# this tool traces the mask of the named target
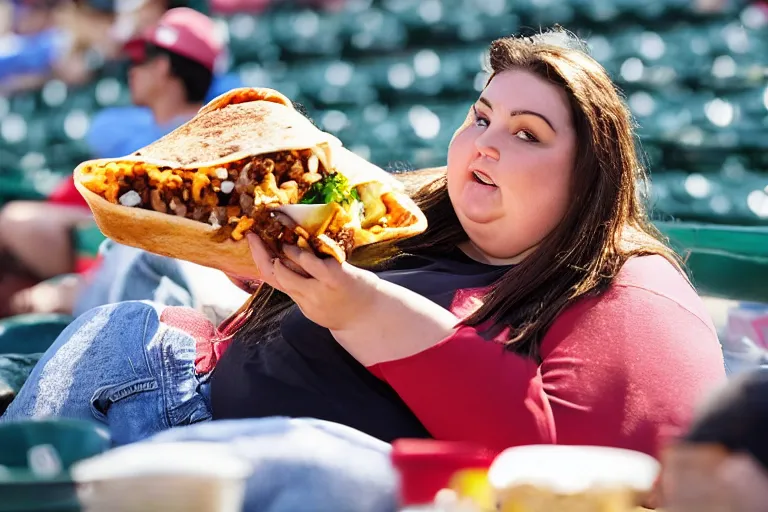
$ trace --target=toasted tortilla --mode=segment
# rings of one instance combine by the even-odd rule
[[[244,88],[233,90],[211,101],[192,120],[150,145],[122,158],[93,160],[81,163],[74,171],[75,185],[90,206],[97,224],[104,234],[118,243],[143,249],[150,252],[215,268],[245,279],[259,278],[246,240],[220,239],[219,229],[203,222],[156,211],[113,203],[88,188],[88,181],[100,178],[93,170],[111,163],[120,165],[137,163],[172,169],[192,170],[215,167],[274,152],[296,150],[311,150],[325,168],[343,175],[366,196],[366,211],[386,213],[384,226],[378,219],[360,219],[343,208],[326,205],[284,205],[277,208],[310,234],[315,251],[343,261],[347,255],[335,241],[325,235],[331,227],[345,227],[354,233],[350,251],[362,245],[416,235],[426,230],[426,219],[419,209],[389,174],[346,149],[335,137],[320,130],[294,108],[286,97],[274,90]]]

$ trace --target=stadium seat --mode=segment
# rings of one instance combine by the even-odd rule
[[[342,34],[348,41],[349,50],[353,53],[363,54],[392,52],[404,48],[407,43],[408,37],[404,24],[394,14],[375,7],[371,7],[362,11],[350,13],[343,18]]]
[[[724,298],[768,303],[768,227],[750,228],[739,226],[717,226],[687,223],[660,222],[656,225],[667,236],[684,259],[699,293]]]
[[[0,425],[0,464],[4,469],[0,482],[0,512],[31,510],[42,512],[75,512],[80,510],[76,489],[69,472],[72,465],[79,461],[102,453],[111,447],[109,435],[104,427],[93,422],[67,419],[10,422]]]
[[[270,17],[269,24],[271,36],[276,45],[282,49],[284,57],[340,56],[344,40],[341,36],[343,24],[342,17],[321,13],[308,9],[304,9],[293,12],[279,13]]]
[[[72,320],[71,316],[54,314],[32,314],[28,315],[22,315],[0,320],[0,354],[32,354],[45,352],[64,329]]]
[[[269,23],[262,17],[246,13],[236,14],[225,20],[229,37],[229,50],[233,61],[233,65],[237,66],[244,63],[255,62],[265,65],[277,61],[280,56],[280,49],[272,38]]]

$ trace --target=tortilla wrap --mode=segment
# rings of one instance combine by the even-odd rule
[[[245,279],[254,279],[259,276],[246,241],[222,237],[220,228],[199,220],[139,207],[124,206],[100,190],[108,183],[106,169],[127,169],[135,166],[153,168],[155,173],[209,170],[223,166],[231,168],[250,158],[283,152],[313,154],[324,173],[342,175],[358,193],[366,214],[364,218],[337,204],[271,204],[268,211],[285,213],[299,228],[300,247],[344,261],[348,252],[362,245],[416,235],[426,230],[426,220],[422,212],[404,192],[394,177],[344,148],[338,139],[320,130],[294,108],[286,97],[274,90],[243,88],[233,90],[211,101],[192,120],[150,145],[122,158],[85,161],[74,170],[75,185],[87,202],[101,231],[114,241],[154,253],[211,267]],[[340,229],[352,235],[342,244],[338,235]]]

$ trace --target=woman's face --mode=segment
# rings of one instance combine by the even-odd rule
[[[509,70],[495,76],[472,107],[467,120],[454,136],[449,149],[447,174],[449,195],[460,222],[475,246],[488,256],[499,259],[514,258],[533,248],[555,228],[565,214],[570,196],[570,179],[574,162],[576,140],[567,95],[561,88],[526,70]]]

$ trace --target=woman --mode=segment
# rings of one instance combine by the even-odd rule
[[[118,442],[132,441],[165,428],[211,419],[306,415],[349,425],[384,440],[422,436],[475,442],[496,450],[524,443],[594,444],[631,448],[656,455],[663,438],[685,427],[699,398],[724,378],[723,362],[713,325],[673,254],[649,223],[639,197],[638,182],[644,177],[636,154],[630,116],[605,71],[565,32],[532,37],[495,40],[490,49],[491,78],[449,146],[446,172],[414,195],[430,221],[428,232],[394,246],[363,249],[355,253],[355,265],[338,265],[286,246],[285,253],[311,277],[301,277],[270,256],[256,236],[248,239],[264,283],[245,316],[224,328],[233,340],[211,344],[215,329],[189,310],[129,302],[90,311],[62,334],[7,412],[6,418],[53,415],[95,417],[109,424]]]

